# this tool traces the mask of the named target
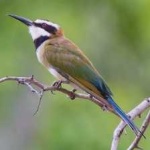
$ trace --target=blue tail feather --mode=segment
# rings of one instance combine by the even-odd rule
[[[127,123],[132,130],[133,130],[136,135],[139,135],[137,134],[141,133],[139,129],[138,128],[130,118],[129,120],[129,118],[125,113],[124,111],[123,113],[123,111],[114,101],[111,97],[107,97],[107,99],[108,103],[112,106],[115,112],[121,117],[123,121]]]

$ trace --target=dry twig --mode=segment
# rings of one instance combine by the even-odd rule
[[[138,116],[140,116],[146,109],[150,107],[150,98],[148,98],[143,101],[137,106],[128,113],[128,115],[129,115],[131,119],[133,119]],[[120,138],[126,125],[122,120],[115,130],[114,132],[111,148],[111,150],[117,150]],[[142,136],[142,134],[143,136],[148,126],[148,123],[147,126],[143,125],[142,126],[140,130],[141,132],[141,134],[138,134],[140,135],[136,137],[136,139],[140,139],[136,142],[135,143],[135,144],[132,149],[134,148],[138,148],[136,147],[140,148],[139,147],[138,144]],[[147,116],[145,120],[146,122],[147,118]],[[130,150],[131,150],[131,149],[127,149]]]
[[[26,85],[30,90],[32,92],[36,94],[40,97],[39,103],[36,112],[33,114],[36,114],[39,109],[42,97],[45,91],[49,91],[53,92],[54,91],[58,91],[69,96],[70,100],[71,99],[79,98],[85,100],[89,100],[93,102],[103,109],[104,110],[106,109],[104,105],[98,100],[92,96],[88,94],[79,93],[75,93],[75,90],[72,91],[64,88],[60,85],[65,82],[59,81],[55,82],[53,85],[49,86],[43,84],[34,78],[34,76],[28,77],[22,77],[8,76],[10,77],[6,77],[0,78],[0,83],[7,81],[15,81],[19,83],[19,84]],[[138,116],[140,116],[149,106],[150,108],[150,98],[148,98],[143,101],[136,107],[129,112],[128,115],[133,119]],[[116,129],[115,129],[112,142],[111,149],[112,150],[117,150],[118,145],[119,141],[120,138],[126,125],[122,120]],[[136,137],[132,144],[129,146],[128,150],[132,150],[135,148],[139,148],[138,144],[142,136],[145,132],[147,128],[150,123],[150,112],[149,112],[140,130],[142,134],[138,135],[140,136]],[[106,108],[110,111],[113,111],[109,108]]]
[[[150,123],[150,111],[149,111],[140,129],[141,132],[144,133],[148,127]],[[143,136],[138,136],[138,138],[137,136],[129,147],[128,150],[133,150],[134,148],[141,149],[143,149],[138,146],[138,145],[142,137]]]
[[[7,81],[15,81],[19,83],[19,84],[26,85],[31,91],[32,92],[37,94],[41,96],[41,92],[40,92],[39,92],[35,89],[34,89],[32,85],[34,85],[37,89],[38,87],[40,91],[42,91],[42,93],[43,95],[45,91],[49,91],[53,92],[54,91],[58,91],[67,95],[72,99],[78,98],[82,99],[89,100],[100,106],[102,108],[104,108],[103,104],[99,101],[93,97],[92,97],[88,94],[79,93],[75,93],[74,91],[69,90],[62,87],[61,86],[61,85],[57,86],[54,84],[58,82],[55,82],[53,85],[49,86],[43,84],[39,81],[34,78],[34,76],[28,77],[18,77],[12,76],[8,76],[6,77],[0,78],[0,83]],[[63,81],[62,83],[64,83]]]

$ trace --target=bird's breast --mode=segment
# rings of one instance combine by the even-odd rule
[[[60,80],[66,81],[67,79],[64,78],[61,74],[57,72],[57,70],[52,67],[51,66],[48,70],[53,76]]]
[[[46,43],[42,43],[37,49],[36,52],[37,58],[40,63],[45,67],[48,69],[49,69],[50,65],[50,64],[47,60],[46,56],[45,55],[45,51],[44,44]]]
[[[44,43],[42,44],[37,48],[36,52],[38,60],[44,67],[46,67],[51,74],[58,79],[61,80],[65,81],[66,79],[59,73],[57,71],[52,65],[48,62],[45,54]]]

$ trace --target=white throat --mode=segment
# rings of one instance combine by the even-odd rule
[[[33,40],[34,40],[40,37],[41,36],[46,36],[50,37],[52,35],[50,33],[39,27],[31,26],[29,26],[29,32],[31,35]]]

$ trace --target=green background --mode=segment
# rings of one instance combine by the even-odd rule
[[[51,84],[55,80],[49,73],[37,60],[35,53],[35,49],[31,38],[25,26],[19,22],[14,20],[6,15],[11,13],[29,18],[34,20],[38,18],[42,18],[50,20],[59,24],[65,30],[65,35],[79,46],[90,59],[107,82],[114,94],[114,98],[121,108],[127,112],[133,108],[145,98],[150,95],[150,29],[150,0],[70,0],[38,0],[34,1],[28,0],[21,1],[17,0],[0,0],[0,77],[12,75],[17,76],[29,76],[33,75],[44,84]],[[33,115],[37,107],[39,99],[38,96],[31,93],[27,87],[11,82],[0,83],[0,149],[7,150],[85,150],[108,150],[110,147],[114,129],[119,123],[120,119],[110,113],[102,111],[99,107],[88,101],[80,100],[71,101],[64,95],[55,91],[55,96],[50,93],[45,93],[38,113],[34,117]],[[127,135],[124,134],[119,145],[119,149],[126,149],[135,136],[131,130],[127,127]],[[141,140],[140,146],[147,150],[150,146],[149,141],[150,133],[149,128],[145,134],[147,140]],[[146,113],[144,113],[141,119],[136,118],[135,123],[140,127]]]

